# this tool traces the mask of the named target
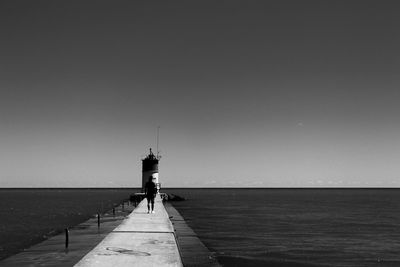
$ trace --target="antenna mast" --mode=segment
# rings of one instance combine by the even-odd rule
[[[157,159],[159,159],[159,132],[160,126],[158,126],[157,129]]]

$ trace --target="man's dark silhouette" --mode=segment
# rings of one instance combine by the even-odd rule
[[[156,195],[157,191],[156,184],[152,181],[154,177],[150,176],[148,181],[145,186],[145,193],[147,200],[148,213],[150,213],[150,202],[151,204],[151,213],[154,213],[154,199]]]

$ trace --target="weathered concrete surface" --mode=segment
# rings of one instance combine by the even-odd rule
[[[81,224],[71,228],[69,232],[69,245],[68,249],[65,249],[65,234],[57,235],[29,248],[26,250],[20,253],[0,261],[0,266],[13,266],[17,267],[34,266],[73,266],[102,240],[125,219],[127,215],[131,213],[134,207],[125,205],[123,210],[121,206],[117,208],[115,216],[110,212],[106,214],[102,215],[100,229],[97,225],[97,218],[93,218]]]
[[[85,267],[94,266],[98,267],[107,266],[183,266],[177,244],[175,238],[173,228],[161,199],[158,195],[155,204],[155,214],[147,214],[147,201],[144,199],[122,224],[115,229],[99,244],[80,261],[74,266],[79,267]]]
[[[97,225],[97,219],[93,218],[86,222],[70,229],[69,240],[69,248],[65,250],[65,238],[64,234],[57,235],[18,254],[10,257],[0,262],[0,266],[75,266],[80,267],[97,266],[183,266],[187,267],[202,266],[219,266],[214,256],[204,245],[190,227],[188,227],[181,215],[168,203],[164,206],[161,200],[158,196],[155,203],[155,214],[147,214],[147,201],[143,200],[135,210],[132,206],[125,206],[124,211],[119,206],[115,217],[110,213],[102,216],[100,229]]]
[[[176,237],[179,247],[181,254],[181,258],[183,263],[185,267],[206,267],[213,266],[211,267],[221,266],[218,262],[214,253],[210,252],[208,248],[204,245],[198,237],[196,233],[187,225],[184,219],[180,214],[171,204],[167,202],[165,206],[167,212],[175,230]]]

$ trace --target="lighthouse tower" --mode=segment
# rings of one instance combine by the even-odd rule
[[[160,187],[159,179],[158,166],[159,161],[160,157],[157,155],[156,157],[153,153],[151,147],[150,149],[150,153],[143,159],[142,160],[142,192],[144,192],[144,189],[146,184],[149,180],[150,176],[151,177],[153,178],[153,182],[155,183],[157,187],[157,191],[159,191]]]

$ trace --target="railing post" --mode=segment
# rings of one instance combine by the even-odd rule
[[[68,228],[65,228],[65,247],[67,250],[69,243],[69,232]]]

